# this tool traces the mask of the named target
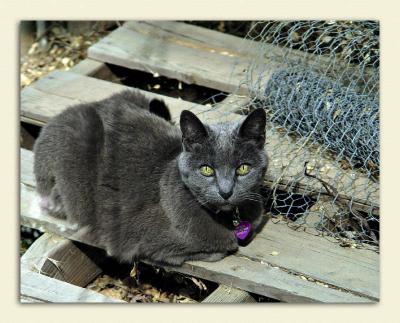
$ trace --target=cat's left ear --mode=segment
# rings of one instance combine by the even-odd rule
[[[265,110],[261,108],[258,108],[251,112],[245,119],[240,127],[239,132],[239,136],[245,140],[251,140],[256,142],[257,147],[261,148],[264,146],[265,142],[266,115]]]
[[[187,110],[182,110],[180,118],[180,126],[182,134],[182,141],[184,146],[187,150],[191,150],[195,145],[202,144],[207,136],[207,130],[197,116],[191,112]]]

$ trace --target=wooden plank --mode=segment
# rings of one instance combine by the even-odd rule
[[[75,246],[73,242],[65,238],[49,233],[45,233],[35,241],[24,254],[21,258],[21,267],[47,276],[53,278],[81,287],[85,287],[99,275],[102,271],[85,253]]]
[[[129,28],[122,26],[88,49],[88,57],[104,62],[152,73],[156,72],[167,77],[177,79],[190,84],[197,84],[228,92],[247,93],[245,89],[238,91],[239,81],[244,80],[249,61],[247,57],[243,57],[202,44],[198,44],[191,39],[179,37],[178,41],[171,40],[170,34],[161,30],[157,38],[136,27],[148,24],[145,22],[136,22],[135,27],[132,23]]]
[[[21,99],[21,115],[29,118],[46,122],[53,117],[68,107],[75,104],[86,102],[98,101],[125,90],[137,91],[150,98],[155,98],[162,99],[169,106],[172,118],[174,121],[178,120],[181,110],[188,109],[199,115],[211,109],[209,107],[174,98],[168,97],[122,85],[116,84],[77,74],[67,72],[55,71],[22,90]]]
[[[21,302],[26,302],[26,300],[49,303],[125,303],[123,301],[105,296],[99,293],[86,289],[52,278],[33,272],[26,270],[21,270],[21,288],[20,290]]]
[[[96,77],[101,78],[105,77],[110,76],[112,72],[110,70],[105,63],[90,59],[89,60],[88,58],[83,60],[76,65],[72,67],[69,71],[74,73],[88,76],[92,76],[96,75]]]
[[[82,102],[78,100],[71,98],[67,98],[55,95],[49,94],[44,96],[43,93],[32,86],[29,86],[24,88],[21,92],[21,109],[20,111],[21,117],[25,118],[24,121],[27,122],[32,121],[31,123],[35,124],[42,123],[42,124],[46,123],[53,117],[68,107]]]
[[[26,185],[27,185],[31,187],[35,187],[36,185],[35,179],[33,171],[33,152],[29,150],[25,149],[20,149],[20,181]]]
[[[190,274],[238,288],[285,301],[360,302],[376,301],[379,297],[379,258],[377,254],[366,250],[344,249],[322,238],[291,230],[286,225],[268,223],[262,232],[246,247],[240,248],[238,254],[227,258],[217,263],[190,262],[179,268],[171,269]],[[21,224],[44,231],[49,231],[68,238],[80,240],[73,228],[67,227],[59,220],[44,216],[36,206],[36,194],[30,181],[32,176],[28,174],[21,174]],[[314,282],[303,280],[300,276],[310,277],[314,280],[336,288],[327,288]],[[24,152],[24,163],[29,163],[28,157],[33,157],[31,152]],[[32,172],[32,159],[30,165],[22,168],[23,172]],[[279,251],[279,256],[271,256],[272,251]],[[28,183],[22,183],[27,178]]]
[[[128,21],[124,23],[123,27],[146,35],[150,38],[160,38],[174,43],[193,48],[200,51],[216,52],[220,55],[225,56],[233,55],[240,56],[254,57],[260,47],[260,43],[255,42],[251,40],[224,33],[194,25],[176,21],[158,20],[150,20],[146,21]],[[281,53],[281,49],[276,46],[270,46],[270,50],[277,50]]]
[[[247,60],[253,62],[256,60],[265,67],[268,63],[268,69],[273,69],[274,63],[270,61],[274,59],[281,63],[283,58],[292,65],[301,62],[311,67],[325,71],[329,69],[333,75],[343,75],[345,70],[350,75],[361,74],[360,66],[351,65],[339,58],[332,55],[317,55],[298,50],[283,47],[266,42],[261,42],[239,37],[202,27],[174,21],[149,21],[127,21],[123,27],[142,33],[151,38],[160,38],[185,46],[195,48],[201,51],[217,52],[222,55],[233,55],[247,58]],[[367,78],[375,74],[374,69],[369,68],[363,70]],[[336,63],[332,67],[332,61]]]
[[[315,55],[270,44],[258,42],[183,23],[171,21],[129,21],[99,42],[89,48],[88,53],[89,57],[108,63],[153,73],[157,72],[165,76],[178,79],[187,83],[193,83],[229,92],[234,92],[240,94],[247,94],[248,82],[265,84],[276,69],[284,67],[283,62],[294,64],[304,62],[310,67],[326,71],[328,67],[332,76],[354,75],[361,72],[358,66],[351,66],[337,58],[333,67],[331,63],[332,58],[321,55]],[[371,74],[370,70],[365,72],[367,78]]]
[[[44,301],[37,299],[29,297],[24,295],[20,295],[20,302],[23,303],[45,303]]]
[[[310,278],[364,295],[379,299],[379,255],[370,250],[345,248],[339,246],[339,243],[331,238],[324,238],[288,228],[286,224],[282,223],[275,224],[267,224],[263,230],[256,237],[252,244],[240,249],[239,254],[249,258],[255,261],[265,262],[271,265],[280,267]]]
[[[256,301],[250,294],[245,291],[230,287],[224,285],[220,285],[217,289],[203,300],[202,303],[255,303]]]
[[[268,184],[280,189],[303,193],[317,193],[324,190],[321,184],[314,179],[303,176],[304,161],[309,161],[310,166],[321,167],[319,177],[336,187],[341,197],[351,203],[353,208],[376,214],[379,212],[379,185],[369,180],[365,175],[349,170],[343,170],[332,160],[321,157],[319,152],[306,149],[299,149],[299,144],[292,138],[277,132],[272,125],[268,122],[266,135],[267,143],[265,147],[270,159],[270,164],[266,179]],[[21,115],[37,122],[47,122],[50,118],[59,113],[69,106],[74,104],[102,99],[126,89],[134,90],[132,88],[72,73],[56,71],[36,82],[22,91],[21,104]],[[223,103],[218,103],[213,108],[173,98],[155,94],[150,92],[138,90],[149,98],[158,98],[164,100],[170,107],[172,118],[175,122],[179,119],[180,112],[184,109],[189,109],[198,115],[203,121],[214,122],[240,120],[242,116],[229,112],[236,111],[242,106],[248,104],[248,98],[241,96],[231,96]]]

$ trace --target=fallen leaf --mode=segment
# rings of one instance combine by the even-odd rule
[[[200,280],[197,279],[193,277],[191,277],[191,279],[195,285],[199,287],[200,290],[207,290],[207,286]]]
[[[137,276],[137,266],[135,261],[134,264],[134,265],[130,272],[130,277],[134,278],[135,280]]]

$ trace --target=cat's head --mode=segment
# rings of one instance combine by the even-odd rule
[[[204,125],[191,111],[182,111],[180,119],[180,126],[182,134],[182,140],[183,150],[179,158],[179,169],[183,181],[200,203],[219,210],[230,210],[246,202],[260,199],[256,192],[263,179],[267,166],[267,157],[264,151],[266,116],[264,109],[256,109],[247,116],[243,121],[235,123],[223,123],[212,125]]]

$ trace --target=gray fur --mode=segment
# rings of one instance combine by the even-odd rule
[[[109,254],[124,262],[131,262],[135,259],[145,259],[162,264],[180,265],[187,260],[202,260],[215,261],[237,250],[238,244],[233,232],[231,209],[235,206],[239,208],[241,218],[251,221],[256,229],[261,223],[261,205],[258,190],[267,166],[267,159],[261,147],[264,141],[265,113],[257,110],[247,117],[246,121],[233,124],[203,125],[190,111],[184,111],[181,116],[181,131],[167,121],[169,114],[168,108],[161,102],[150,102],[138,93],[124,91],[102,101],[84,104],[69,108],[51,120],[43,129],[34,146],[35,156],[34,170],[37,182],[37,190],[42,199],[42,208],[59,217],[64,216],[70,222],[78,225],[92,242],[104,248]],[[244,162],[253,165],[249,175],[238,177],[235,173],[236,166]],[[203,164],[210,164],[216,169],[216,176],[212,178],[201,175],[198,168]],[[223,199],[219,193],[221,189],[233,191],[228,200]],[[156,107],[161,113],[152,112],[152,107]]]

